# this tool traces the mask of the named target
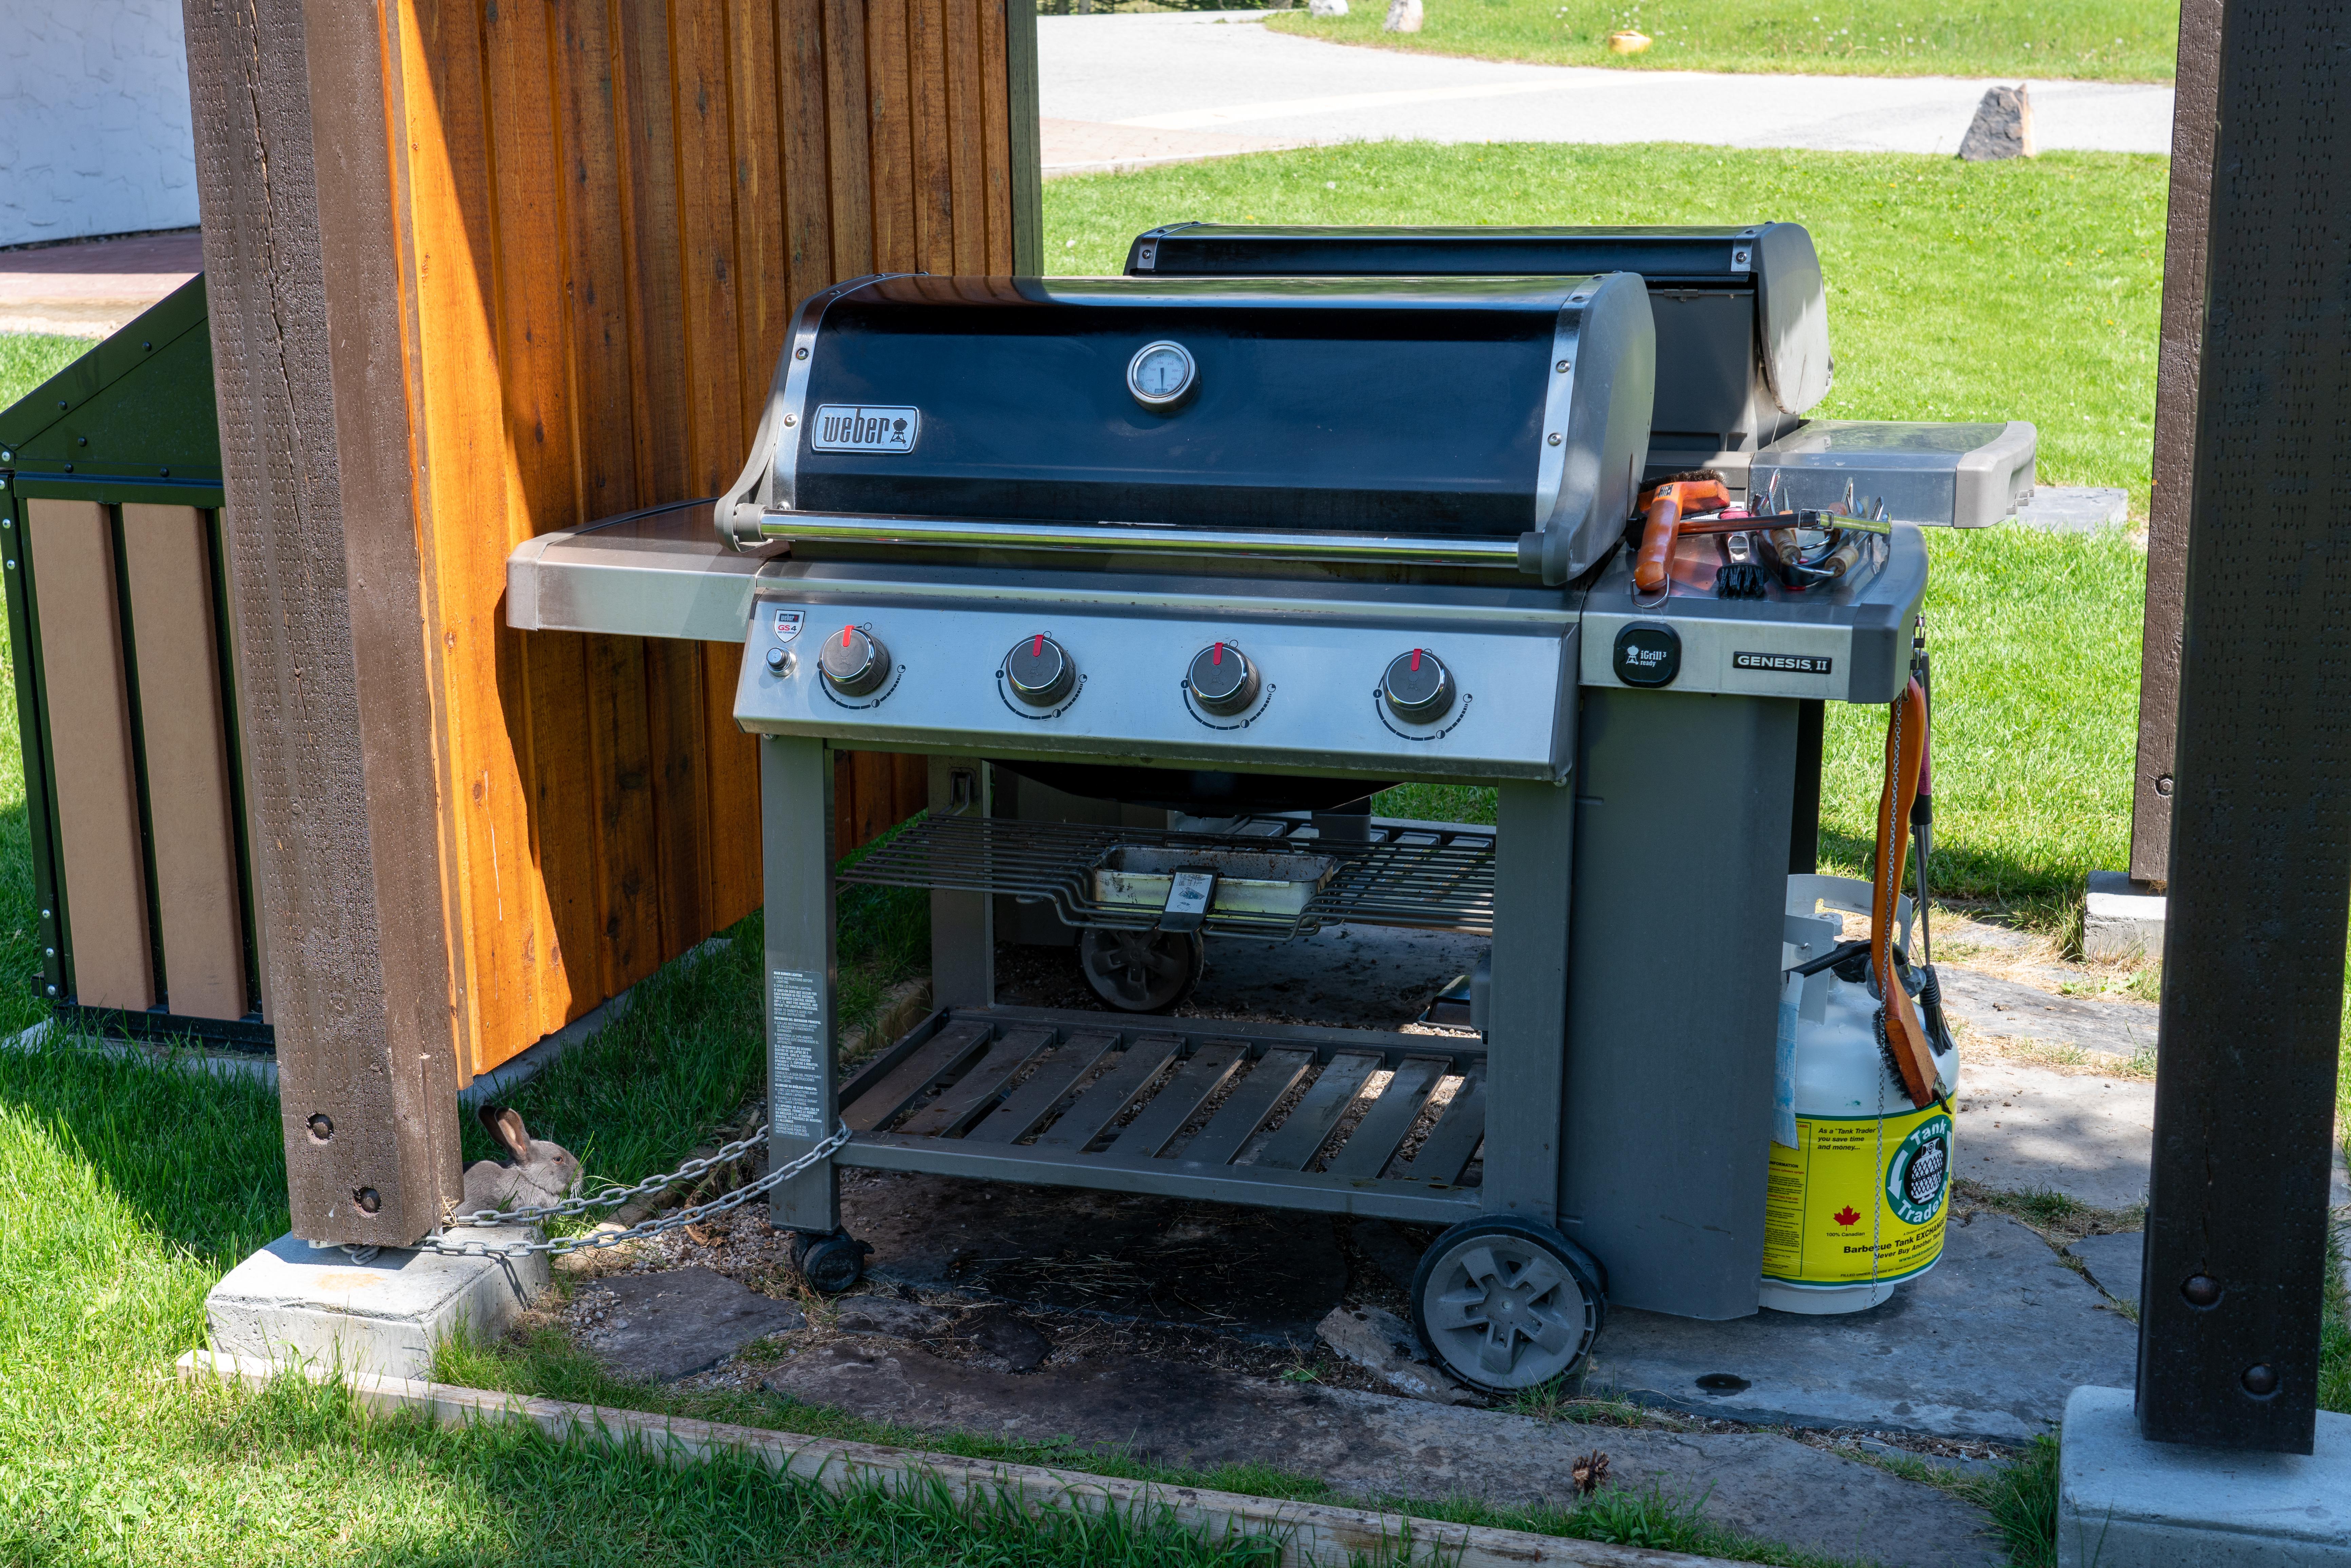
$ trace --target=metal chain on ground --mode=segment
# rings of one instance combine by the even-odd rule
[[[562,1255],[582,1249],[608,1248],[687,1226],[732,1209],[817,1165],[849,1142],[852,1133],[844,1120],[831,1135],[796,1159],[710,1202],[651,1218],[628,1228],[547,1240],[494,1244],[477,1241],[452,1241],[445,1231],[437,1231],[419,1242],[414,1249],[456,1256],[501,1257],[538,1254]],[[679,1181],[702,1175],[766,1141],[764,1134],[729,1145],[709,1157],[687,1162],[680,1170],[621,1189],[624,1197],[661,1190]],[[608,1207],[601,1193],[594,1199],[570,1200],[549,1207],[453,1217],[451,1224],[470,1227],[521,1222],[540,1218],[576,1215],[589,1206]]]

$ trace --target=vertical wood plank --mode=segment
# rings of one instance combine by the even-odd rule
[[[1007,30],[1010,24],[1008,0],[978,0],[980,17],[980,109],[984,151],[983,174],[986,209],[987,247],[982,271],[999,276],[1015,272],[1013,236],[1013,193],[1010,120],[1011,79]]]
[[[939,90],[945,97],[946,152],[949,162],[953,271],[966,275],[987,272],[987,207],[985,174],[986,155],[984,74],[987,55],[982,44],[983,0],[942,0],[947,34]]]
[[[482,23],[496,275],[499,381],[503,404],[508,505],[501,555],[532,535],[580,521],[575,456],[561,195],[567,191],[553,66],[562,56],[550,7],[506,4],[485,7]],[[596,1004],[593,955],[601,915],[596,881],[594,769],[589,747],[583,647],[578,636],[521,635],[505,627],[497,601],[503,587],[483,563],[466,587],[486,597],[486,614],[519,657],[523,697],[506,716],[522,766],[529,852],[536,872],[514,889],[528,924],[517,958],[525,966],[528,1013],[507,1032],[477,1047],[477,1071],[519,1051]],[[567,971],[567,953],[588,961],[589,972],[576,985]]]
[[[737,275],[740,281],[738,313],[741,423],[734,437],[737,465],[761,415],[791,310],[783,152],[778,126],[778,56],[774,0],[729,0],[728,93],[732,122],[732,191]]]
[[[707,772],[704,750],[703,667],[700,644],[655,638],[645,643],[649,703],[649,735],[653,768],[653,799],[658,844],[659,898],[664,956],[681,952],[707,935],[714,926],[708,909]]]
[[[524,779],[527,696],[521,635],[505,626],[501,597],[504,554],[526,533],[509,511],[517,500],[506,436],[508,427],[497,331],[498,288],[487,82],[476,14],[461,0],[419,0],[398,9],[412,71],[402,107],[413,152],[408,162],[415,349],[424,372],[413,379],[423,430],[424,538],[432,614],[437,622],[448,750],[446,807],[457,819],[450,835],[464,933],[458,961],[470,1067],[502,1060],[542,1033],[538,983],[543,945],[535,916],[543,899],[532,870],[529,800]]]
[[[590,740],[601,780],[597,800],[604,918],[599,946],[605,995],[612,996],[653,971],[666,956],[664,947],[653,754],[647,703],[646,643],[638,638],[591,636],[586,640]]]
[[[746,437],[742,407],[742,339],[738,304],[731,148],[727,44],[723,0],[677,0],[672,11],[673,71],[677,147],[674,180],[685,298],[684,334],[675,348],[683,354],[690,403],[691,466],[684,496],[716,494],[740,471]]]
[[[623,128],[622,176],[629,264],[634,424],[640,506],[689,498],[693,465],[689,431],[688,345],[680,239],[675,131],[668,13],[661,0],[611,0],[617,19]]]
[[[619,99],[606,0],[553,0],[562,120],[566,281],[580,517],[584,520],[623,513],[643,504],[637,473],[631,357],[627,242],[620,150]]]
[[[952,127],[949,81],[953,69],[947,50],[947,12],[958,0],[905,0],[908,37],[906,99],[911,156],[915,255],[923,270],[950,276],[956,267]]]
[[[877,267],[873,214],[872,108],[869,101],[867,9],[864,0],[822,0],[833,273],[840,279],[872,272]]]
[[[150,810],[155,886],[155,921],[164,955],[165,1003],[175,1015],[220,1019],[240,1019],[247,1010],[243,910],[229,765],[228,732],[217,653],[217,615],[211,591],[211,565],[204,519],[194,508],[128,504],[123,509],[125,553],[145,750],[150,765]]]
[[[870,164],[867,172],[873,268],[902,273],[921,269],[920,247],[915,217],[915,172],[909,85],[909,6],[919,0],[867,0],[865,50]]]
[[[1010,272],[1030,276],[1043,271],[1043,242],[1041,227],[1041,131],[1036,0],[1003,0],[1005,67],[1001,78],[1008,83],[1007,147],[996,156],[1005,157],[1008,170],[1011,256]]]
[[[836,279],[831,235],[831,176],[828,155],[830,108],[827,96],[823,0],[778,0],[778,99],[782,162],[780,194],[787,209],[786,244],[789,262],[788,308]]]
[[[103,507],[89,502],[31,499],[26,506],[55,782],[76,999],[86,1006],[142,1010],[154,1005],[141,825],[110,522]]]

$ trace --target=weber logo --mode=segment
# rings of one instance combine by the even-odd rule
[[[1737,669],[1825,675],[1833,673],[1834,658],[1824,655],[1767,653],[1753,652],[1735,652],[1732,663]]]
[[[918,408],[904,406],[823,405],[817,410],[811,431],[812,450],[825,452],[905,453],[913,449],[919,433],[920,413]]]
[[[1621,629],[1614,641],[1613,659],[1614,673],[1622,683],[1633,686],[1659,687],[1670,685],[1677,676],[1681,661],[1681,641],[1673,626],[1657,623],[1635,623]]]

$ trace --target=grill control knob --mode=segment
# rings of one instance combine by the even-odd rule
[[[1436,655],[1424,649],[1415,649],[1392,660],[1382,679],[1382,695],[1393,713],[1407,722],[1425,724],[1438,720],[1449,711],[1455,701],[1458,690],[1447,668]]]
[[[1224,716],[1236,715],[1249,708],[1260,694],[1260,674],[1252,662],[1233,643],[1219,642],[1199,651],[1190,664],[1186,683],[1194,699],[1206,712]]]
[[[1041,634],[1033,634],[1015,644],[1003,660],[1002,670],[1012,695],[1023,703],[1041,708],[1054,706],[1075,688],[1076,673],[1073,663],[1058,643]]]
[[[892,660],[883,645],[858,627],[845,626],[827,637],[820,655],[820,667],[828,685],[845,696],[862,696],[874,692],[888,679]]]

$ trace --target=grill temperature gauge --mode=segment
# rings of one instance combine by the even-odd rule
[[[1456,699],[1456,686],[1447,667],[1436,655],[1424,649],[1415,649],[1392,660],[1382,679],[1382,694],[1390,709],[1400,718],[1411,723],[1430,724],[1446,716]]]
[[[880,688],[889,676],[892,663],[885,646],[858,627],[845,626],[826,637],[818,662],[826,681],[836,692],[848,696],[863,696]]]

